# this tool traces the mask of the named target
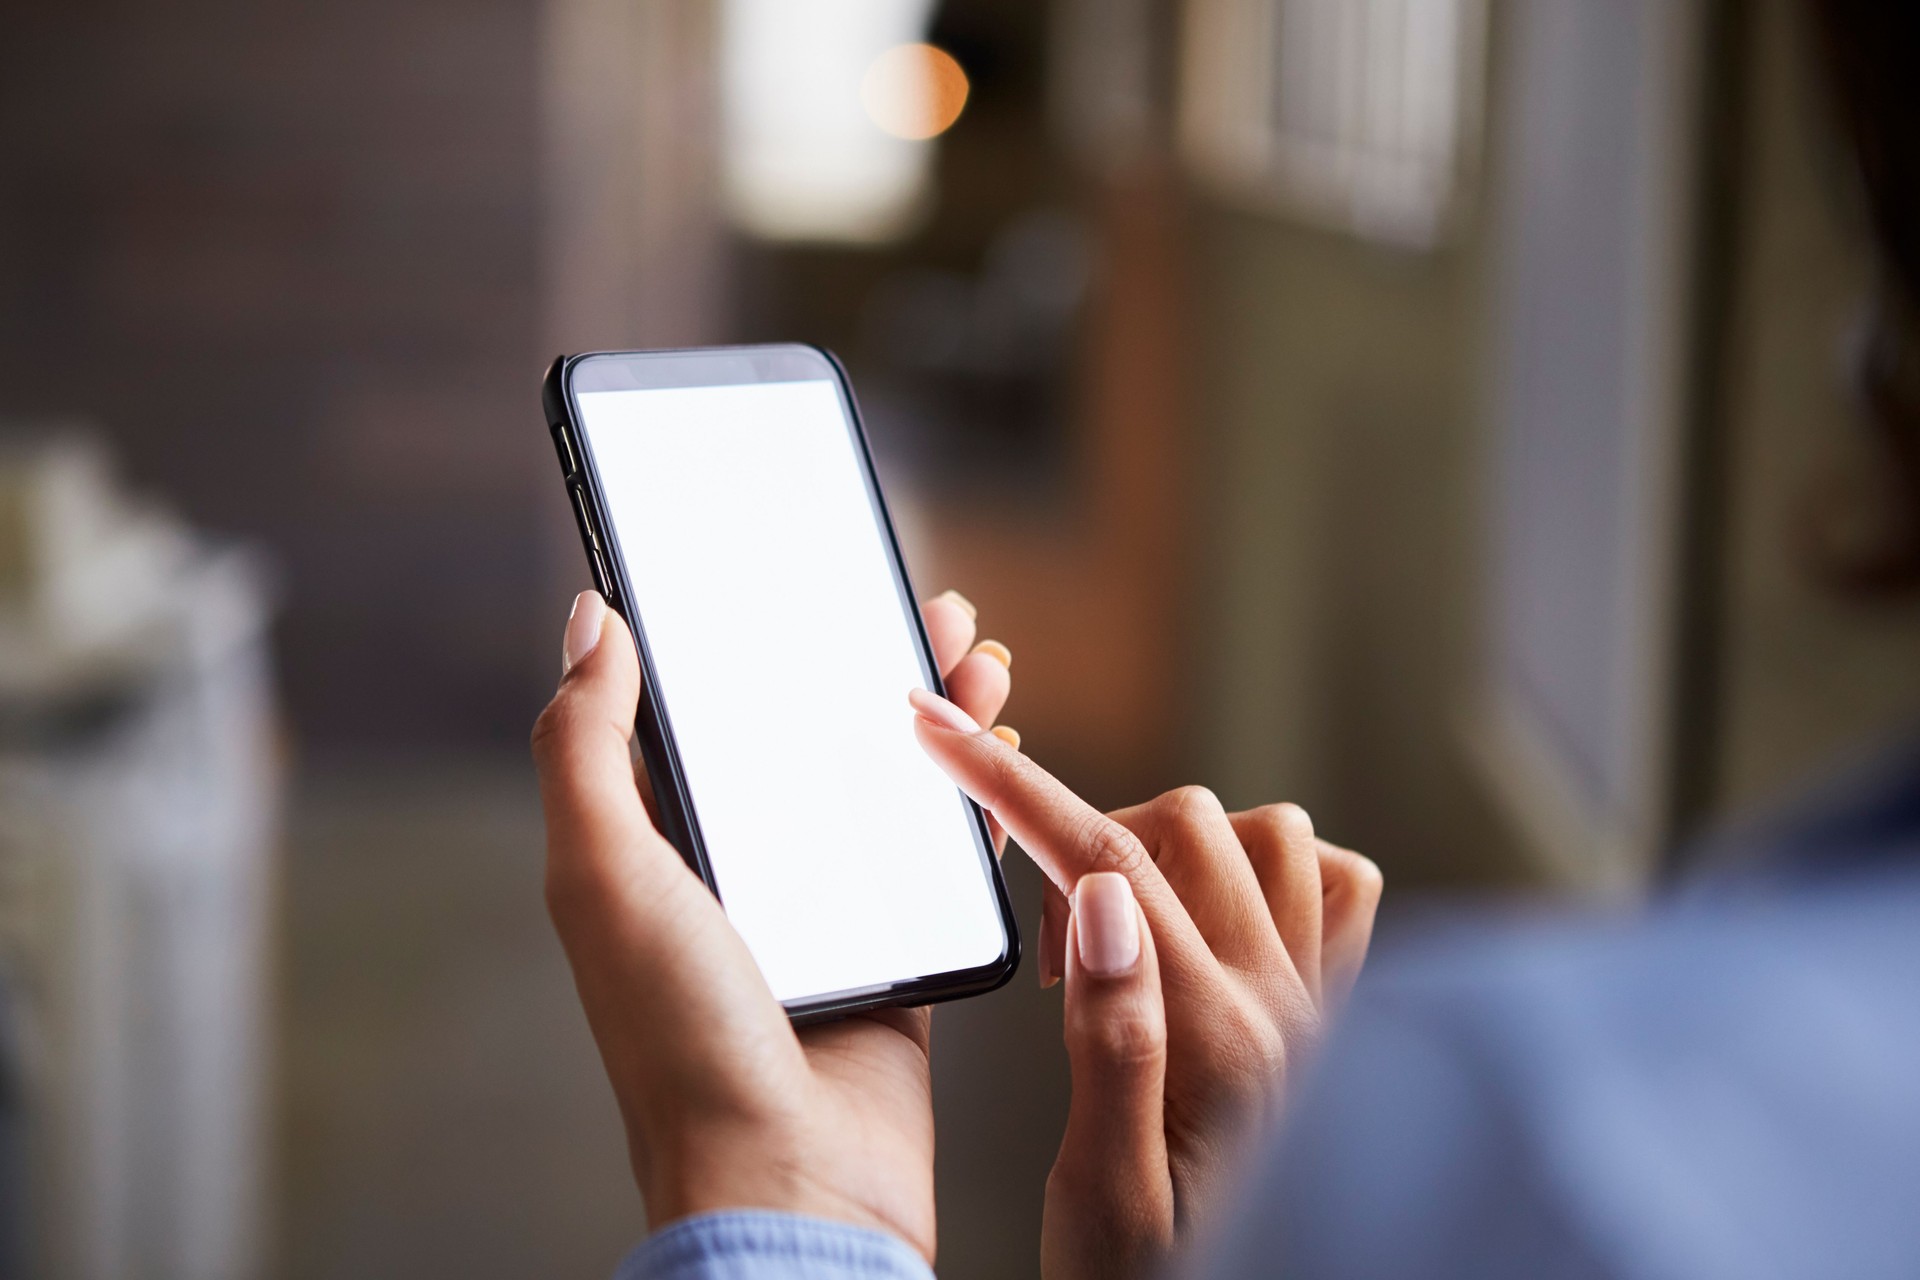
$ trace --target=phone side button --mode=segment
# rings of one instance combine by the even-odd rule
[[[564,476],[570,479],[578,473],[577,457],[567,426],[563,423],[552,425],[551,432]]]
[[[572,486],[570,491],[583,538],[588,544],[592,552],[597,555],[602,545],[587,507],[584,492],[579,486]]]
[[[589,551],[590,565],[596,588],[604,599],[611,603],[614,599],[611,587],[610,576],[600,550],[596,547]]]

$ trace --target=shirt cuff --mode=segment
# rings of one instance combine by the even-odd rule
[[[844,1223],[772,1211],[730,1210],[696,1216],[673,1223],[644,1242],[623,1260],[614,1280],[934,1280],[932,1271],[915,1251],[894,1236]]]

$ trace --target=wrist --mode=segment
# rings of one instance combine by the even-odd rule
[[[808,1173],[809,1164],[798,1143],[786,1135],[757,1126],[742,1132],[728,1132],[733,1125],[708,1125],[693,1131],[683,1127],[632,1146],[634,1171],[651,1230],[700,1215],[732,1211],[766,1211],[834,1221],[899,1236],[899,1230],[853,1199],[836,1193]]]

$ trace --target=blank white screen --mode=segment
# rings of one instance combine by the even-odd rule
[[[604,495],[720,896],[778,999],[788,1001],[988,965],[1000,957],[1004,943],[997,903],[959,792],[917,746],[905,694],[926,682],[835,385],[822,381],[581,393],[576,397]]]

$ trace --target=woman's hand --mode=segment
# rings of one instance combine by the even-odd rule
[[[891,1232],[932,1260],[935,1238],[927,1009],[889,1010],[795,1032],[718,903],[649,820],[629,752],[641,680],[629,630],[594,592],[580,595],[566,629],[564,679],[533,733],[548,831],[547,900],[626,1125],[632,1163],[652,1224],[721,1208],[764,1208],[827,1217]],[[951,592],[926,604],[923,615],[950,692],[982,723],[992,723],[1011,689],[1005,649],[990,642],[975,646],[972,607]]]
[[[1011,746],[973,727],[930,694],[915,693],[920,742],[967,793],[993,814],[1051,881],[1040,946],[1042,972],[1065,976],[1065,1035],[1074,1080],[1068,1126],[1047,1190],[1042,1270],[1051,1280],[1146,1275],[1214,1209],[1288,1073],[1319,1039],[1327,1012],[1350,989],[1365,957],[1381,887],[1380,872],[1361,856],[1319,841],[1305,812],[1289,804],[1230,814],[1203,788],[1186,788],[1109,816],[1098,813]]]

